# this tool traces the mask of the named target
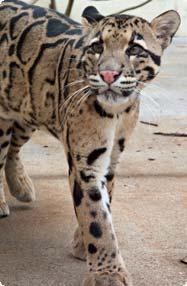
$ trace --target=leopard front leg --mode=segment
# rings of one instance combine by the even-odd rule
[[[121,285],[131,285],[131,283],[128,275],[121,255],[118,246],[117,240],[112,223],[112,218],[108,193],[105,184],[103,184],[102,178],[96,172],[92,172],[92,175],[87,175],[90,176],[95,177],[87,183],[81,180],[80,172],[86,170],[85,168],[82,169],[76,168],[78,171],[72,170],[71,179],[70,178],[75,209],[81,233],[83,238],[89,272],[90,274],[86,279],[84,284],[85,286],[98,285],[110,285],[111,281],[113,286]]]
[[[82,234],[84,246],[83,251],[85,251],[89,273],[84,282],[84,286],[109,285],[112,283],[113,286],[132,285],[123,260],[119,250],[118,244],[112,222],[112,216],[110,208],[110,202],[105,180],[105,176],[109,166],[113,140],[114,138],[113,123],[109,124],[107,129],[107,122],[101,122],[92,126],[92,128],[84,128],[83,120],[80,124],[78,134],[76,129],[71,131],[71,127],[68,128],[67,143],[67,154],[70,172],[70,182],[75,210],[79,225],[76,238],[80,238],[80,243]],[[91,137],[93,140],[89,143]],[[98,130],[98,126],[101,128]]]

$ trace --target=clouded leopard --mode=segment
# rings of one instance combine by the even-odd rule
[[[85,286],[111,286],[133,285],[127,271],[119,249],[112,222],[111,208],[115,171],[118,160],[125,147],[128,138],[136,124],[138,117],[140,93],[145,83],[153,80],[159,71],[163,51],[170,43],[180,24],[180,18],[176,11],[169,11],[157,17],[150,23],[141,18],[127,15],[116,15],[104,17],[93,7],[87,7],[82,13],[82,25],[55,11],[27,4],[17,0],[5,0],[0,6],[0,217],[7,216],[9,212],[3,189],[3,171],[5,171],[6,178],[11,194],[21,201],[26,202],[33,201],[35,197],[33,185],[24,168],[19,156],[20,149],[30,138],[36,129],[44,129],[61,141],[65,149],[69,166],[69,178],[75,211],[79,226],[75,232],[73,248],[74,256],[82,259],[86,259],[89,272],[84,282]]]

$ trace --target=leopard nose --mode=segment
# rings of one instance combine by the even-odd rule
[[[102,70],[104,71],[100,71],[100,74],[102,78],[106,83],[110,84],[114,82],[116,78],[119,74],[119,73],[118,71],[106,70]]]

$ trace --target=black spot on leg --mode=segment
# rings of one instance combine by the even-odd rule
[[[74,182],[73,197],[75,206],[77,207],[81,204],[83,196],[83,192],[80,185],[77,183],[77,181]]]
[[[88,252],[91,254],[95,254],[97,252],[97,248],[94,244],[90,243],[88,246]]]
[[[104,211],[103,214],[103,218],[106,219],[107,217],[107,212]]]
[[[11,127],[7,129],[6,134],[6,135],[10,135],[12,131],[12,127]]]
[[[115,258],[116,257],[116,253],[114,251],[111,255],[112,258]]]
[[[15,122],[14,125],[16,128],[17,129],[23,132],[24,134],[26,132],[24,128],[17,122]]]
[[[105,147],[101,148],[99,148],[92,151],[88,156],[87,161],[88,165],[92,165],[101,155],[107,151],[107,148]]]
[[[130,106],[124,110],[126,111],[124,112],[129,113],[131,111],[132,107],[133,106]]]
[[[102,262],[99,262],[97,266],[98,266],[98,267],[103,265]]]
[[[114,173],[110,172],[104,177],[106,178],[108,182],[112,181],[114,177]]]
[[[101,200],[101,194],[98,188],[94,188],[89,191],[89,196],[91,200],[96,202],[97,201]]]
[[[68,159],[69,171],[72,172],[73,162],[72,156],[71,155],[69,151],[68,153]]]
[[[93,218],[96,218],[97,214],[97,212],[95,211],[91,211],[90,214]]]
[[[107,207],[109,211],[110,212],[111,212],[110,205],[111,204],[107,203]]]
[[[113,269],[116,269],[118,267],[115,265],[114,264]]]
[[[6,142],[2,143],[1,148],[5,148],[9,145],[9,141],[4,141]]]
[[[27,141],[31,138],[30,137],[26,136],[20,136],[20,140],[21,139],[25,141]]]
[[[81,160],[81,157],[79,153],[76,158],[78,162],[79,161]]]
[[[5,165],[4,164],[0,164],[0,169],[3,169],[1,168]]]
[[[5,69],[3,72],[3,79],[5,79],[7,77],[7,73]]]
[[[90,225],[90,234],[92,234],[95,238],[99,238],[102,237],[102,231],[99,223],[97,222],[92,222]]]
[[[125,145],[125,140],[126,139],[122,138],[118,140],[119,147],[121,152],[123,152],[125,147],[124,143]]]
[[[82,180],[87,183],[92,179],[96,178],[95,177],[94,175],[86,175],[84,171],[81,171],[80,174]]]
[[[0,137],[4,135],[4,133],[2,129],[0,129]]]
[[[74,209],[76,217],[78,218],[77,212],[74,204]]]

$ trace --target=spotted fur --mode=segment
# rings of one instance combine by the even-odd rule
[[[11,194],[21,201],[27,202],[35,200],[34,187],[24,168],[19,156],[20,149],[30,138],[35,129],[44,129],[61,141],[65,147],[69,169],[69,178],[75,210],[79,225],[74,237],[73,252],[76,257],[87,260],[89,274],[84,283],[85,286],[101,285],[112,286],[132,285],[120,253],[117,240],[112,223],[112,216],[110,206],[113,190],[116,165],[121,154],[124,150],[129,136],[136,124],[139,108],[139,94],[145,83],[153,79],[158,73],[163,51],[169,44],[179,25],[180,21],[178,14],[174,11],[169,11],[156,18],[150,23],[141,18],[127,15],[115,15],[108,17],[104,17],[93,7],[89,7],[84,10],[82,25],[54,11],[27,4],[18,0],[5,0],[0,6],[0,217],[9,215],[9,209],[4,196],[2,180],[4,169]]]

